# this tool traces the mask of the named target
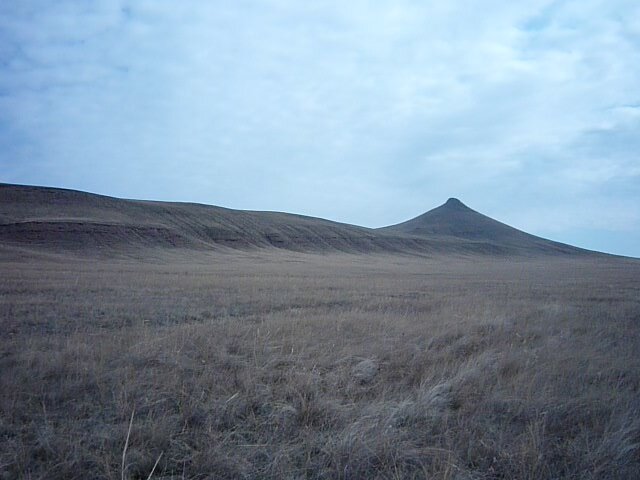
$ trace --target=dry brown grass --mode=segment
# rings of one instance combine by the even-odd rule
[[[89,479],[148,478],[159,458],[152,478],[176,479],[235,478],[445,478],[449,479],[640,478],[640,264],[621,260],[521,261],[363,256],[235,255],[149,262],[27,261],[1,264],[0,313],[3,334],[0,346],[0,478]],[[122,459],[133,411],[133,416],[123,469]]]

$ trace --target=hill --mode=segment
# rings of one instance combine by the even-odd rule
[[[456,198],[450,198],[446,203],[415,218],[398,224],[380,229],[382,232],[409,235],[425,238],[439,238],[444,242],[448,238],[467,240],[478,244],[478,248],[496,252],[509,251],[533,254],[537,253],[548,254],[554,253],[561,254],[583,254],[589,252],[579,248],[531,235],[502,223],[480,213],[468,207]]]
[[[274,248],[302,252],[391,253],[422,254],[438,253],[514,255],[585,255],[594,253],[530,235],[503,224],[470,209],[457,200],[451,199],[446,204],[407,222],[379,229],[372,229],[288,213],[245,211],[199,204],[127,200],[66,189],[0,184],[0,245],[49,251],[60,251],[121,253],[148,248],[202,250]]]

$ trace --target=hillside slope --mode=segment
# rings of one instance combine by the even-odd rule
[[[523,232],[484,215],[468,207],[456,198],[450,198],[446,203],[415,218],[401,223],[380,229],[381,232],[408,235],[425,238],[438,238],[445,242],[447,238],[470,241],[478,244],[478,248],[499,252],[504,250],[532,254],[582,254],[593,253],[576,247],[552,241]]]
[[[125,200],[66,189],[0,184],[0,245],[50,251],[124,252],[146,248],[201,250],[275,248],[304,252],[321,252],[433,254],[437,253],[519,255],[583,255],[589,252],[529,235],[488,218],[453,200],[409,222],[381,229],[372,229],[316,218],[284,213],[244,211],[199,204]]]
[[[127,250],[141,247],[203,249],[207,250],[225,247],[244,249],[273,247],[296,251],[337,251],[352,252],[429,250],[429,241],[407,238],[393,234],[381,235],[370,229],[310,217],[274,212],[250,212],[198,204],[126,200],[64,189],[1,184],[0,189],[0,243],[50,249],[77,250],[95,249],[110,250]]]

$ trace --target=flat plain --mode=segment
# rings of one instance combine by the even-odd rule
[[[640,478],[640,261],[605,256],[547,257],[533,258],[480,255],[305,254],[266,248],[254,251],[203,252],[162,250],[142,258],[100,258],[62,253],[20,254],[4,249],[0,258],[0,479],[197,479],[268,478],[371,479],[430,478],[465,479]]]

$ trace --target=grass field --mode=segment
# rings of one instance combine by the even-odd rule
[[[92,261],[52,256],[49,260],[3,261],[0,267],[0,479],[211,479],[260,478],[377,479],[424,478],[469,479],[640,478],[640,262],[610,258],[500,260],[487,257],[428,258],[374,255],[309,255],[262,252],[139,261],[115,260]]]

